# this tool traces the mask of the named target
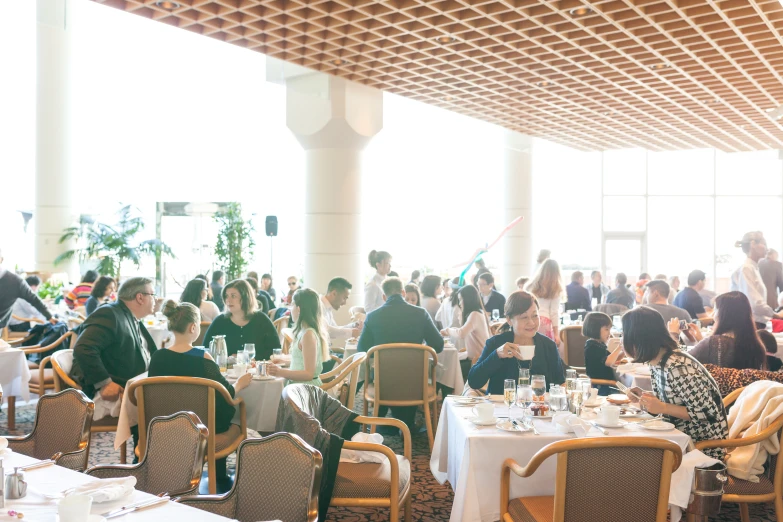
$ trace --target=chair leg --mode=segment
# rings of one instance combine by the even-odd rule
[[[368,415],[368,401],[366,398],[363,402],[363,416],[367,417]],[[366,425],[362,425],[361,427],[362,433],[366,433]]]
[[[373,412],[372,416],[374,417],[378,417],[379,410],[380,406],[376,403],[378,402],[377,401],[373,402]],[[372,434],[376,433],[377,427],[375,424],[371,424],[370,427],[370,433]]]
[[[216,495],[216,472],[215,467],[216,463],[214,458],[208,460],[208,477],[209,495]]]
[[[783,522],[783,498],[779,496],[775,498],[774,504],[775,506],[776,521]]]
[[[405,502],[404,507],[404,521],[407,522],[411,522],[412,498],[412,492],[409,491],[408,496]]]
[[[426,400],[424,403],[424,415],[427,429],[427,433],[430,452],[432,452],[434,441],[434,436],[433,431],[431,414],[429,404]]]
[[[7,396],[7,404],[8,426],[8,430],[11,431],[15,430],[15,396]]]
[[[389,521],[392,522],[399,522],[399,505],[397,504],[392,503],[390,507],[390,514]]]
[[[748,505],[747,503],[741,503],[740,502],[739,507],[741,518],[741,522],[750,522],[749,510]]]
[[[121,464],[126,464],[127,462],[127,442],[123,442],[120,449],[120,460]]]

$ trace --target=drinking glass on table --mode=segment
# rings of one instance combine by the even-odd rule
[[[563,386],[554,384],[550,386],[549,401],[549,405],[553,412],[565,411],[568,407],[567,401],[566,390]]]
[[[516,401],[516,382],[512,379],[505,379],[504,382],[504,401],[508,408],[508,416],[511,420],[510,412],[510,408]]]
[[[253,343],[247,343],[245,344],[244,345],[244,353],[247,357],[247,362],[248,364],[253,361],[253,360],[255,356],[255,344]]]
[[[272,360],[273,362],[277,363],[281,361],[282,359],[282,349],[273,349]]]
[[[533,391],[531,385],[528,383],[524,384],[520,384],[517,389],[517,398],[519,405],[523,410],[523,415],[525,415],[525,409],[530,413],[530,407],[533,402]]]
[[[544,375],[533,375],[531,381],[531,386],[533,391],[534,397],[533,401],[539,402],[543,402],[546,391],[546,381]]]
[[[525,368],[519,368],[519,374],[518,383],[520,386],[525,385],[530,385],[530,373],[529,369]]]
[[[236,364],[247,364],[248,360],[246,354],[243,352],[237,352],[236,357]]]
[[[500,311],[497,309],[493,309],[492,312],[492,320],[494,321],[498,321],[500,317]]]

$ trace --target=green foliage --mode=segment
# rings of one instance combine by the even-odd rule
[[[50,281],[42,282],[38,289],[38,296],[42,299],[52,298],[56,298],[62,294],[62,290],[64,286],[63,281]]]
[[[240,203],[229,203],[224,211],[217,212],[214,217],[219,226],[217,241],[214,254],[218,257],[218,266],[226,275],[226,280],[230,281],[241,277],[248,265],[250,257],[252,258],[255,245],[253,234],[255,230],[252,220],[245,221],[242,215],[242,208]]]
[[[67,228],[59,241],[61,243],[73,239],[81,246],[73,250],[66,251],[55,259],[55,266],[76,256],[81,261],[98,260],[97,272],[119,279],[122,262],[131,261],[138,269],[142,256],[164,254],[175,257],[170,247],[156,238],[135,243],[135,236],[144,229],[144,224],[135,207],[127,205],[119,209],[117,222],[113,225],[97,222],[86,216],[82,215],[77,226]]]

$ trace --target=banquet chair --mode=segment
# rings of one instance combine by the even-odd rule
[[[270,310],[269,309],[268,315],[271,320],[274,321],[274,319],[276,312],[278,308],[274,308]]]
[[[136,489],[155,495],[165,493],[171,495],[197,494],[201,478],[208,435],[208,430],[193,412],[180,412],[166,417],[156,417],[150,422],[148,430],[148,451],[137,465],[101,465],[90,468],[85,473],[100,479],[132,476],[136,478]]]
[[[245,403],[241,397],[232,398],[224,386],[214,380],[192,377],[168,376],[148,377],[135,380],[129,384],[126,390],[132,403],[138,406],[138,426],[139,430],[138,457],[143,459],[146,451],[148,419],[169,415],[182,411],[192,411],[206,424],[209,432],[207,443],[207,457],[209,489],[210,494],[216,494],[216,459],[225,458],[236,450],[239,445],[247,436],[247,429]],[[217,433],[215,423],[215,410],[216,394],[220,394],[227,403],[238,408],[240,415],[240,425],[231,424],[230,429],[222,433]]]
[[[23,323],[26,322],[33,324],[44,324],[44,321],[38,318],[31,317],[27,318],[22,317],[12,314],[11,318]],[[29,336],[29,334],[27,331],[19,332],[10,331],[9,327],[7,334],[9,339],[17,339]]]
[[[374,346],[368,351],[365,360],[365,374],[368,378],[368,382],[364,387],[364,416],[368,416],[369,404],[374,404],[373,415],[377,418],[380,406],[423,406],[430,450],[432,450],[435,430],[437,426],[437,404],[436,371],[438,360],[437,354],[433,348],[425,345],[402,343],[393,343]],[[370,382],[371,367],[374,371],[374,382]],[[374,425],[370,430],[374,432]]]
[[[37,367],[31,373],[31,378],[28,384],[30,392],[43,396],[47,390],[55,390],[54,373],[53,368],[46,368],[48,362],[50,362],[50,357],[45,357]],[[72,350],[78,336],[73,331],[69,331],[52,343],[45,346],[37,345],[19,347],[27,356],[34,353],[54,353],[67,339],[69,342],[69,346]]]
[[[368,462],[340,462],[336,468],[330,506],[339,507],[373,507],[390,508],[389,522],[399,522],[401,508],[404,513],[404,521],[411,522],[412,472],[412,455],[410,430],[406,424],[398,419],[358,416],[351,421],[357,425],[386,426],[398,428],[402,432],[403,455],[396,455],[388,446],[376,443],[345,440],[342,445],[343,450],[380,453],[384,458],[384,463]],[[330,419],[323,412],[332,410],[331,418],[338,417],[340,413],[352,414],[343,406],[337,406],[340,411],[336,414],[330,404],[336,400],[318,388],[302,384],[294,384],[286,387],[283,391],[276,429],[280,431],[296,432],[296,428],[304,429],[300,435],[307,439],[308,436],[327,441],[331,439],[329,428]],[[281,418],[285,418],[289,417],[304,419],[304,423],[281,424]],[[360,427],[349,424],[342,428],[342,432],[333,434],[347,438],[347,432]],[[317,423],[317,433],[313,433],[311,423]],[[325,474],[323,480],[329,480],[329,476]]]
[[[286,355],[290,353],[290,349],[293,343],[294,338],[293,333],[293,329],[287,327],[282,329],[282,336],[281,343],[282,353]]]
[[[82,390],[76,382],[71,379],[69,374],[71,370],[73,361],[73,349],[64,349],[56,352],[43,360],[41,366],[45,367],[47,362],[51,362],[53,371],[54,389],[56,393],[68,389]],[[118,417],[104,417],[91,422],[90,433],[113,432],[117,431]],[[127,442],[124,442],[120,448],[120,463],[125,464],[127,460]]]
[[[94,410],[94,404],[81,390],[65,390],[60,392],[43,396],[39,399],[36,409],[36,414],[32,432],[22,437],[7,437],[9,449],[40,460],[51,459],[58,465],[81,472],[87,467],[90,443],[90,431]]]
[[[512,459],[505,459],[501,471],[500,508],[501,522],[573,522],[590,521],[613,522],[665,522],[667,518],[669,491],[672,473],[679,467],[683,453],[678,445],[662,438],[617,436],[617,437],[571,439],[554,442],[539,450],[523,468]],[[521,497],[510,500],[510,473],[525,478],[531,477],[543,462],[552,455],[557,455],[554,496]]]
[[[224,495],[209,495],[175,498],[176,502],[241,522],[253,522],[261,520],[279,520],[283,522],[315,522],[318,518],[318,497],[321,481],[322,455],[296,435],[289,433],[276,433],[267,437],[245,440],[237,447],[236,478],[230,491]]]
[[[582,335],[582,326],[578,325],[564,326],[560,331],[559,335],[563,344],[564,362],[568,365],[573,367],[582,368],[585,366],[584,350],[585,344],[587,339]]]
[[[203,346],[203,343],[206,332],[211,323],[212,322],[206,321],[200,321],[200,334],[193,343],[193,346]]]
[[[616,315],[622,315],[629,310],[625,305],[614,303],[605,303],[596,305],[595,311],[604,313],[611,316]]]
[[[723,502],[738,503],[742,522],[750,522],[748,504],[774,502],[775,520],[783,522],[783,468],[778,462],[780,454],[768,456],[766,473],[759,476],[759,482],[756,483],[737,478],[727,474],[728,480],[724,485]],[[768,427],[756,435],[736,439],[708,440],[700,441],[695,444],[696,449],[701,450],[712,448],[725,448],[729,451],[734,448],[756,444],[777,434],[778,440],[783,436],[783,414],[774,420]],[[728,407],[735,402],[744,389],[743,387],[733,391],[723,399],[724,406]],[[697,516],[688,520],[700,520]]]
[[[358,352],[344,359],[335,358],[337,365],[329,372],[320,375],[320,378],[323,383],[320,387],[323,391],[328,391],[339,386],[339,391],[336,395],[341,404],[350,410],[353,410],[354,406],[360,368],[366,357],[366,353]]]

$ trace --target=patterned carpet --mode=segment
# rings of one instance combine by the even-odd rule
[[[414,481],[413,500],[413,520],[424,522],[447,522],[450,516],[453,499],[453,493],[449,484],[439,485],[429,470],[429,451],[426,434],[420,433],[413,437],[413,461],[412,465]],[[371,522],[388,520],[388,510],[372,508],[331,508],[328,517],[328,522]],[[93,433],[90,460],[90,465],[113,463],[119,463],[119,454],[113,447],[114,433]],[[32,430],[35,412],[34,406],[17,407],[17,429],[11,435],[22,435]],[[751,522],[775,522],[774,509],[770,505],[750,505]],[[737,522],[741,520],[736,505],[724,504],[721,515],[709,520],[720,522]],[[395,452],[402,453],[401,438],[388,436],[385,441]],[[6,413],[4,409],[0,415],[0,435],[8,435]],[[233,459],[229,459],[229,471],[233,465]],[[358,403],[356,408],[359,412],[362,404]],[[131,457],[129,448],[128,463]]]

